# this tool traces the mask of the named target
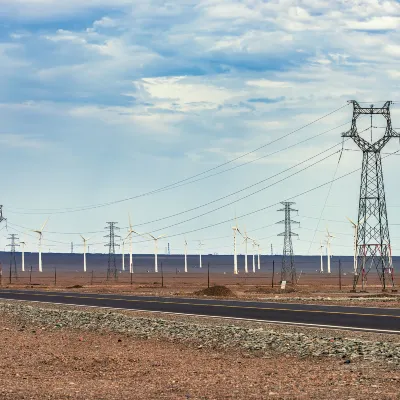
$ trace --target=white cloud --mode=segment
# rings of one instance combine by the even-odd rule
[[[252,9],[244,4],[233,2],[226,1],[224,2],[205,2],[198,7],[201,8],[205,11],[206,15],[212,18],[223,19],[235,20],[239,19],[259,19],[262,15],[256,10]]]
[[[41,138],[24,135],[20,134],[4,133],[0,133],[0,145],[10,148],[22,148],[37,149],[41,149],[46,148],[48,144]]]
[[[357,30],[392,30],[397,29],[400,25],[400,17],[383,16],[381,17],[374,17],[366,21],[348,21],[347,24],[349,28]]]
[[[258,80],[250,80],[245,83],[250,86],[254,86],[262,88],[286,88],[291,86],[288,82],[280,81],[274,81],[266,79],[260,79]]]
[[[145,78],[140,81],[135,82],[137,89],[142,95],[142,100],[156,101],[156,107],[184,112],[208,109],[215,109],[229,99],[239,94],[223,87],[219,87],[211,84],[204,83],[200,80],[191,78],[183,77],[162,77],[160,78]]]

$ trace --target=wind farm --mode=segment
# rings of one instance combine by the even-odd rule
[[[400,266],[400,191],[398,181],[400,126],[399,72],[400,2],[395,0],[364,0],[335,2],[299,0],[227,1],[110,1],[0,0],[0,150],[3,168],[0,204],[0,349],[3,369],[0,378],[0,399],[141,400],[201,400],[298,399],[397,400],[400,392],[400,299],[398,273]]]

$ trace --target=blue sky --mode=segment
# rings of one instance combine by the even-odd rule
[[[53,0],[0,0],[0,153],[3,165],[1,202],[9,222],[9,233],[23,231],[28,250],[35,251],[37,241],[28,230],[37,228],[50,216],[44,239],[50,251],[68,251],[70,241],[80,244],[79,233],[94,232],[92,250],[104,251],[102,230],[107,221],[118,221],[122,228],[127,227],[129,211],[135,224],[141,224],[205,204],[280,172],[340,142],[340,133],[350,127],[351,111],[350,106],[290,136],[234,162],[230,166],[253,160],[327,130],[332,131],[282,152],[189,185],[105,207],[73,213],[52,214],[50,209],[62,209],[109,202],[151,191],[217,166],[274,140],[344,105],[351,99],[379,104],[383,100],[400,101],[399,43],[400,5],[397,1],[360,0],[356,1],[293,0],[271,1],[184,1],[72,0],[64,2]],[[173,252],[182,252],[185,235],[191,252],[197,252],[199,239],[205,242],[205,252],[232,253],[232,223],[228,222],[192,233],[186,233],[239,215],[239,227],[245,227],[268,254],[271,242],[278,253],[282,242],[280,225],[268,226],[283,218],[275,206],[242,218],[244,214],[272,205],[332,179],[339,157],[335,154],[320,164],[254,195],[206,215],[172,227],[168,226],[211,210],[250,193],[251,189],[200,209],[161,221],[138,226],[138,230],[172,235],[159,246],[163,249],[169,240]],[[310,246],[328,191],[328,186],[297,198],[300,240],[294,240],[295,251],[301,254],[316,253],[326,225],[337,237],[332,244],[333,254],[352,254],[352,231],[344,216],[357,217],[359,172],[333,184],[322,218],[333,221],[320,223],[314,245]],[[396,183],[399,156],[384,159],[385,180],[390,223],[400,224],[398,190]],[[361,166],[361,153],[344,151],[337,177]],[[400,228],[393,224],[391,234],[395,252],[400,250]],[[152,245],[135,237],[135,252],[151,252]],[[393,126],[400,126],[399,104],[392,104]],[[398,150],[399,144],[394,140],[385,148],[389,153]],[[6,245],[7,232],[2,230],[0,249]],[[258,186],[254,190],[288,175],[287,173]],[[344,148],[356,149],[349,141]]]

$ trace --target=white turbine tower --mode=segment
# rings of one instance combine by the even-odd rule
[[[357,265],[358,267],[357,259],[358,253],[357,249],[357,245],[358,229],[360,224],[363,223],[364,219],[364,218],[357,224],[348,217],[346,217],[348,220],[352,225],[354,229],[354,260],[353,262],[354,274],[357,274]]]
[[[248,240],[253,240],[247,234],[246,228],[244,231],[244,236],[242,235],[244,239],[243,243],[245,243],[245,272],[247,275],[248,271]]]
[[[322,239],[320,242],[320,247],[319,245],[320,251],[320,273],[323,273],[324,272],[323,261],[323,249],[324,247],[322,243]]]
[[[130,250],[129,265],[129,272],[132,273],[133,271],[133,241],[132,234],[134,233],[141,236],[144,236],[139,233],[133,230],[130,214],[128,212],[129,222],[129,227],[128,234],[124,240],[125,240],[129,237],[130,242],[129,243]],[[124,265],[124,260],[123,263]]]
[[[255,256],[255,248],[257,247],[257,243],[253,240],[252,244],[253,248],[252,260],[253,262],[253,273],[257,272],[256,271]]]
[[[261,244],[257,243],[258,253],[258,270],[260,270],[260,245]]]
[[[327,257],[327,271],[329,275],[331,272],[331,238],[335,238],[335,236],[331,235],[328,230],[329,229],[325,229],[327,230],[327,236],[326,234],[327,239],[326,244],[327,242],[327,248],[328,252]]]
[[[239,226],[238,228],[237,222],[235,217],[235,226],[233,227],[232,228],[234,236],[234,274],[238,274],[238,270],[237,253],[237,240],[236,242],[237,233],[240,233]]]
[[[154,241],[154,247],[155,265],[155,271],[157,274],[158,270],[158,240],[166,236],[165,234],[160,236],[156,237],[149,233],[147,233]]]
[[[22,267],[22,272],[26,271],[25,270],[25,257],[24,252],[25,254],[25,248],[26,242],[23,241],[19,243],[22,245],[22,263],[21,261]]]
[[[200,240],[199,242],[199,268],[202,268],[202,248],[204,245]]]
[[[125,238],[123,239],[122,240],[122,247],[121,245],[122,251],[122,265],[121,269],[123,273],[125,270],[125,242],[126,238]]]
[[[185,261],[184,268],[184,272],[186,273],[188,272],[187,263],[187,241],[185,237],[185,245],[184,249],[185,247],[184,260]]]
[[[39,268],[39,272],[41,272],[43,271],[42,264],[42,241],[43,231],[49,219],[50,218],[48,218],[43,225],[40,230],[32,230],[39,235],[38,246],[38,250]]]
[[[85,273],[87,270],[87,261],[86,257],[87,249],[87,242],[92,238],[85,238],[81,235],[80,235],[83,241],[83,258],[84,264],[83,269]]]

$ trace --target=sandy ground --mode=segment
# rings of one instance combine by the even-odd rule
[[[240,352],[226,352],[194,348],[187,345],[150,340],[146,341],[109,333],[92,333],[50,328],[42,329],[31,326],[23,326],[7,320],[0,316],[0,349],[2,360],[0,367],[0,399],[108,399],[267,399],[399,399],[400,387],[399,372],[386,365],[373,364],[363,361],[355,361],[349,364],[337,359],[315,358],[304,359],[288,356],[279,356],[264,358]]]
[[[400,308],[400,293],[387,292],[383,294],[376,277],[371,276],[367,289],[367,293],[350,293],[352,278],[348,275],[342,277],[341,291],[339,287],[338,277],[318,274],[303,275],[294,291],[290,287],[282,292],[278,284],[279,276],[276,275],[274,287],[272,289],[272,275],[257,273],[258,274],[245,276],[238,276],[219,274],[210,274],[210,285],[225,285],[233,291],[236,298],[266,301],[302,301],[317,304],[361,305],[372,307],[383,307]],[[132,281],[129,273],[119,274],[117,280],[112,279],[107,281],[106,276],[89,272],[85,274],[80,272],[62,273],[55,271],[51,274],[47,270],[41,274],[37,272],[30,276],[29,271],[19,275],[18,281],[13,277],[10,284],[9,277],[3,276],[1,288],[44,290],[64,290],[81,292],[104,293],[117,293],[139,295],[176,296],[193,297],[195,292],[208,286],[207,273],[190,273],[164,274],[163,279],[160,274],[132,274]],[[372,298],[383,295],[391,299],[379,300]],[[354,297],[365,299],[361,302],[355,301]],[[78,288],[72,288],[76,285],[83,286]]]

